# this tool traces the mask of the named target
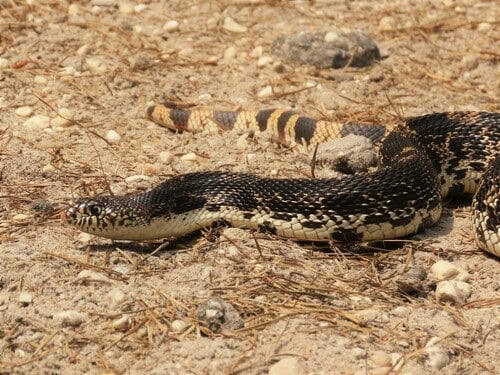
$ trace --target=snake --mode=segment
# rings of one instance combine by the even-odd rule
[[[444,197],[460,193],[474,194],[472,202],[472,218],[474,237],[479,248],[500,258],[500,113],[472,111],[432,113],[403,120],[393,127],[340,123],[303,116],[293,111],[277,109],[254,111],[220,111],[178,108],[171,105],[157,104],[147,108],[147,118],[164,127],[176,131],[224,131],[234,129],[272,132],[279,143],[304,149],[350,134],[365,135],[379,145],[379,165],[375,171],[328,178],[272,178],[244,172],[208,171],[176,175],[145,192],[120,196],[98,196],[78,199],[61,213],[63,221],[84,232],[115,240],[143,241],[181,236],[220,224],[270,233],[279,237],[296,241],[330,242],[337,243],[366,242],[408,237],[434,224],[441,218]]]

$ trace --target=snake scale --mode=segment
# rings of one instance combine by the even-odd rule
[[[387,132],[384,128],[339,123],[312,119],[287,110],[233,111],[185,110],[163,105],[155,105],[147,109],[147,118],[165,127],[178,131],[212,131],[242,129],[272,132],[280,143],[307,149],[314,145],[352,133],[364,135],[380,143],[379,168],[374,172],[323,179],[290,179],[268,178],[251,174],[214,171],[183,174],[168,179],[150,191],[134,195],[97,197],[80,199],[63,212],[63,220],[85,232],[112,239],[131,240],[146,240],[180,236],[222,222],[229,225],[273,233],[278,236],[295,240],[348,242],[392,239],[414,234],[438,221],[442,211],[442,198],[455,193],[476,193],[472,203],[474,231],[478,247],[500,257],[500,114],[492,112],[459,112],[437,113],[411,118]]]

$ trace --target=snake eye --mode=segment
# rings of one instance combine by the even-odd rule
[[[100,206],[96,205],[92,205],[88,207],[90,214],[93,216],[99,216],[102,210]]]

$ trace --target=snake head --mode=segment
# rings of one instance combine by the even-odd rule
[[[127,239],[133,231],[133,227],[139,227],[147,223],[148,216],[145,212],[141,212],[140,207],[130,207],[130,204],[125,204],[122,197],[107,197],[82,198],[77,201],[61,213],[61,218],[63,222],[75,227],[84,232],[112,239]]]

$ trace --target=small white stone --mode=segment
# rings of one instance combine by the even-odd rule
[[[229,46],[224,52],[224,60],[231,60],[235,58],[237,53],[237,49],[233,46]]]
[[[324,38],[325,42],[332,42],[336,41],[339,37],[339,33],[337,32],[334,31],[326,33]]]
[[[9,67],[9,61],[5,58],[0,58],[0,69],[4,69]]]
[[[76,55],[78,56],[82,56],[86,55],[90,52],[91,48],[90,45],[86,44],[84,44],[76,51]]]
[[[30,218],[30,216],[25,214],[17,214],[13,216],[11,220],[15,223],[20,223],[24,222]]]
[[[259,58],[257,62],[257,67],[259,67],[260,68],[273,62],[273,58],[269,56],[263,56]]]
[[[452,280],[450,281],[443,281],[438,283],[436,289],[435,295],[437,301],[442,303],[449,302],[456,304],[462,304],[470,297],[471,293],[471,286],[467,283],[460,281]]]
[[[106,7],[104,6],[112,7],[118,5],[118,1],[116,0],[92,0],[91,3],[91,5],[96,6],[101,6]]]
[[[102,9],[100,6],[92,6],[91,9],[91,13],[95,15],[97,15],[101,13]]]
[[[378,29],[381,31],[391,31],[395,29],[396,29],[397,25],[396,21],[393,17],[387,16],[386,16],[381,19],[380,18]]]
[[[364,349],[358,347],[352,349],[351,352],[353,355],[355,359],[362,359],[366,358],[367,353],[366,352]]]
[[[162,27],[164,31],[171,32],[177,31],[179,28],[179,23],[175,20],[169,20]]]
[[[376,365],[380,367],[391,367],[392,365],[392,359],[390,355],[389,354],[379,350],[380,351],[375,351],[370,357],[371,362]]]
[[[486,32],[490,30],[492,26],[490,25],[492,24],[485,22],[481,22],[483,23],[479,23],[477,27],[477,30],[481,32]]]
[[[42,167],[42,173],[52,173],[56,170],[54,166],[52,164],[48,163]],[[45,130],[47,130],[46,128]]]
[[[297,358],[292,357],[288,357],[282,359],[278,362],[270,367],[269,371],[269,375],[299,375],[303,373],[303,367]]]
[[[26,292],[21,292],[19,295],[18,300],[22,305],[26,306],[32,303],[32,295]]]
[[[103,60],[97,57],[89,57],[85,59],[85,63],[88,69],[93,73],[102,73],[106,71],[106,65],[105,65]]]
[[[84,244],[88,244],[92,239],[92,235],[91,235],[87,233],[81,232],[77,237],[77,241]]]
[[[200,161],[200,157],[195,153],[191,152],[186,154],[182,156],[181,156],[180,160],[186,162],[196,162]]]
[[[249,56],[255,58],[260,58],[263,54],[263,47],[261,46],[257,46],[250,52]]]
[[[77,73],[74,67],[72,66],[66,66],[60,70],[61,75],[71,76],[75,76],[76,72]]]
[[[208,93],[203,93],[205,94],[201,94],[198,96],[198,100],[202,102],[208,102],[212,99],[212,95]]]
[[[138,181],[147,181],[151,180],[151,177],[144,175],[133,175],[126,178],[125,177],[125,182],[131,184],[129,183],[134,183]]]
[[[61,326],[73,326],[73,327],[81,325],[85,320],[86,319],[86,315],[76,311],[70,310],[68,310],[64,311],[58,312],[53,315],[53,320],[58,321]]]
[[[194,54],[194,49],[189,47],[187,48],[182,49],[178,52],[178,56],[184,57],[188,57]]]
[[[453,279],[460,273],[460,269],[452,263],[444,260],[439,260],[431,267],[431,271],[435,278],[437,282]]]
[[[223,24],[223,28],[228,31],[236,33],[244,33],[247,31],[247,27],[238,23],[235,21],[230,17],[226,17],[224,20]]]
[[[160,161],[164,164],[171,164],[174,160],[174,155],[171,153],[167,151],[163,151],[159,153],[159,157]]]
[[[121,289],[115,288],[109,292],[107,296],[109,300],[109,307],[113,310],[117,309],[126,301],[126,297],[124,292]]]
[[[114,282],[113,281],[104,275],[94,271],[90,270],[82,270],[77,276],[76,281],[78,281],[85,285],[87,284],[94,283],[98,283],[111,284]]]
[[[273,91],[272,86],[269,85],[259,91],[257,94],[257,96],[262,98],[263,97],[268,97],[273,95]]]
[[[19,116],[26,117],[30,117],[33,112],[33,108],[28,106],[22,106],[24,107],[19,107],[15,110],[15,114]]]
[[[449,362],[449,358],[446,351],[440,344],[440,339],[437,337],[432,337],[428,342],[425,347],[425,352],[428,357],[428,363],[432,368],[436,369],[440,369],[446,366]]]
[[[68,126],[72,124],[73,115],[72,111],[66,108],[60,108],[58,112],[59,116],[51,120],[51,125],[53,128],[56,127],[64,127]]]
[[[117,143],[121,140],[121,136],[114,130],[109,130],[106,134],[106,136],[105,137],[108,142],[113,143]]]
[[[34,83],[39,84],[47,84],[48,81],[46,77],[41,75],[36,75],[34,78]]]
[[[253,153],[248,153],[247,155],[246,153],[246,158],[247,164],[251,165],[254,164],[257,158],[257,155]]]
[[[139,13],[145,10],[146,9],[146,5],[142,3],[138,4],[134,6],[134,11],[137,13]]]
[[[79,9],[77,4],[73,3],[68,6],[68,15],[73,16],[77,15],[79,13]]]
[[[177,320],[173,320],[171,324],[172,331],[179,333],[180,333],[186,330],[188,326],[188,324],[182,320],[175,319]]]
[[[133,14],[135,10],[134,9],[134,5],[131,3],[127,1],[120,1],[118,6],[119,10],[122,14]]]
[[[130,327],[132,323],[132,319],[127,315],[125,315],[120,318],[114,321],[113,320],[112,326],[114,330],[119,331],[126,331]]]
[[[50,127],[50,118],[46,116],[42,115],[36,115],[24,121],[24,126],[26,126],[28,130],[36,131],[37,130],[42,130]]]
[[[460,62],[460,66],[465,69],[470,70],[472,70],[476,68],[479,64],[479,59],[477,55],[469,54],[463,56]]]

